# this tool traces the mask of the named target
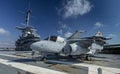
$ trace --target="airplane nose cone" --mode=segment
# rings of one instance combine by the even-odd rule
[[[30,47],[33,51],[34,45],[34,44],[33,42],[30,46]]]
[[[36,50],[38,47],[38,42],[34,42],[36,43],[31,44],[30,48],[33,50]]]

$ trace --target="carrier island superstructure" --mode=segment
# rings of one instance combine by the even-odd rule
[[[26,21],[25,27],[16,27],[16,29],[20,30],[22,34],[20,37],[19,35],[19,37],[15,43],[16,48],[14,49],[17,51],[30,51],[31,50],[30,46],[33,42],[40,41],[40,36],[36,34],[36,29],[33,27],[29,25],[30,14],[31,12],[29,8],[26,13],[26,19],[25,23]]]

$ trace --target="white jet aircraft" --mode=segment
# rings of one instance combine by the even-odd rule
[[[103,45],[106,44],[105,40],[108,40],[112,38],[108,38],[102,37],[102,33],[100,32],[97,33],[96,36],[95,36],[80,38],[80,35],[84,32],[78,31],[75,32],[75,33],[68,38],[66,39],[59,36],[50,36],[47,38],[43,40],[36,42],[31,45],[31,49],[34,50],[41,52],[41,53],[43,60],[46,60],[48,56],[49,53],[57,55],[64,56],[62,55],[74,58],[79,58],[83,55],[87,55],[85,57],[88,61],[89,57],[88,53],[89,54],[94,54],[96,51],[101,50],[103,49]]]

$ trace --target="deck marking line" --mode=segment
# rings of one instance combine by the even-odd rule
[[[28,58],[26,57],[18,56],[14,55],[4,54],[0,54],[2,56],[4,56],[16,58]]]
[[[48,62],[52,62],[57,63],[65,64],[69,65],[78,66],[88,67],[89,71],[88,69],[88,74],[98,74],[97,68],[98,70],[98,68],[102,68],[102,74],[116,74],[120,73],[120,69],[118,68],[107,67],[95,65],[88,64],[82,63],[78,63],[66,62],[53,60],[48,60]]]
[[[0,57],[0,63],[6,65],[16,68],[29,72],[36,74],[67,74],[67,73],[53,70],[40,67],[32,65],[22,63],[9,61],[10,60],[1,59]]]

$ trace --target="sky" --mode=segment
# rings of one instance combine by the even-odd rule
[[[15,41],[18,39],[21,34],[22,33],[14,28],[17,26],[23,27],[23,25],[25,22],[25,13],[28,8],[29,3],[30,1],[30,8],[32,12],[31,11],[30,23],[29,25],[33,26],[36,30],[37,28],[37,34],[40,35],[41,39],[43,39],[51,35],[58,35],[64,37],[68,37],[77,30],[84,31],[86,32],[82,34],[81,37],[87,37],[95,35],[98,32],[96,31],[101,31],[105,37],[112,37],[112,40],[108,41],[109,44],[120,44],[120,4],[120,0],[0,0],[0,47],[3,46],[14,46]]]

